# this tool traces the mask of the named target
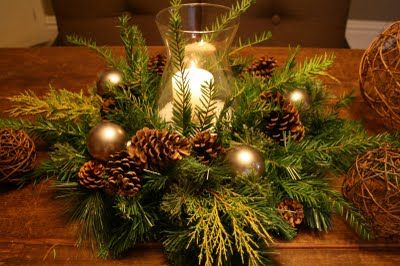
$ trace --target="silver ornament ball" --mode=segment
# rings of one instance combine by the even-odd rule
[[[310,104],[310,97],[307,91],[300,89],[295,89],[288,94],[288,98],[291,102],[297,106],[301,106],[305,108],[308,108]]]
[[[263,156],[260,151],[248,145],[239,145],[232,148],[228,150],[226,156],[226,160],[230,167],[239,175],[248,175],[253,174],[257,176],[262,176],[265,170],[265,164]]]
[[[117,86],[123,83],[123,73],[117,70],[113,69],[114,70],[109,70],[102,73],[99,77],[97,81],[96,88],[97,86],[97,92],[99,95],[103,95],[108,92],[110,86]]]
[[[127,135],[123,128],[120,126],[111,122],[105,121],[95,126],[95,127],[90,130],[87,140],[87,145],[89,153],[96,159],[104,161],[108,159],[110,155],[121,150],[125,147]]]

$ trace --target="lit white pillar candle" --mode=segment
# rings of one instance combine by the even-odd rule
[[[214,78],[212,74],[208,71],[200,68],[197,68],[193,62],[192,66],[184,71],[184,76],[186,77],[185,81],[187,82],[188,89],[191,94],[191,103],[193,109],[201,104],[200,100],[202,97],[202,86],[209,86],[209,84],[214,82]],[[182,72],[178,71],[180,72],[175,73],[172,79],[173,96],[176,100],[177,94],[180,90],[178,84],[182,83]]]

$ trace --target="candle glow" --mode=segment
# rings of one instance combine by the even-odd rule
[[[193,108],[196,106],[200,106],[201,102],[200,101],[203,95],[202,92],[202,86],[208,86],[214,82],[214,78],[212,74],[208,71],[197,67],[195,62],[192,60],[190,68],[185,69],[183,75],[185,76],[188,88],[191,94],[191,103]],[[180,90],[180,86],[182,82],[182,72],[178,72],[173,75],[172,81],[172,85],[174,98],[177,97]]]
[[[210,55],[215,53],[216,51],[216,47],[213,45],[201,39],[199,42],[195,42],[187,45],[185,47],[185,51],[186,55],[196,54],[203,55]]]

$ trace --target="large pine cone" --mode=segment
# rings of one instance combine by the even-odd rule
[[[148,70],[151,72],[153,72],[160,76],[164,75],[163,74],[166,62],[166,56],[162,54],[157,54],[149,59],[148,64]]]
[[[105,169],[103,165],[100,163],[96,161],[89,161],[84,163],[80,169],[78,174],[79,180],[79,184],[86,187],[86,188],[93,189],[99,189],[103,188],[105,184],[104,183],[103,174]]]
[[[293,227],[295,227],[301,224],[304,218],[304,212],[303,205],[299,202],[293,199],[285,199],[285,200],[279,203],[277,207],[280,214],[283,218],[285,220]]]
[[[106,191],[111,194],[117,194],[123,196],[134,196],[140,191],[141,187],[141,178],[140,176],[143,172],[141,166],[137,164],[134,160],[130,158],[128,153],[126,151],[122,151],[111,155],[109,160],[107,164],[107,169],[108,177],[106,187]]]
[[[223,148],[218,142],[218,138],[216,134],[211,134],[210,131],[205,131],[196,134],[192,139],[192,153],[196,156],[197,160],[205,164],[209,164],[214,160],[221,154],[225,151]]]
[[[277,61],[273,58],[271,57],[267,58],[263,56],[257,60],[253,61],[253,62],[246,70],[246,71],[254,76],[268,79],[271,78],[273,72],[277,66]]]
[[[265,127],[264,129],[266,134],[279,143],[282,144],[290,138],[296,141],[300,141],[304,138],[305,132],[304,126],[300,120],[300,116],[295,106],[289,101],[285,100],[283,96],[278,92],[273,93],[271,92],[265,92],[261,94],[260,98],[268,104],[271,104],[278,109],[270,112],[263,120]]]
[[[190,155],[190,150],[191,146],[189,140],[175,132],[170,132],[166,129],[160,130],[150,129],[145,127],[144,129],[138,130],[131,140],[128,146],[128,150],[130,157],[138,163],[142,164],[144,168],[155,168],[157,169],[162,168],[172,161],[176,161]]]

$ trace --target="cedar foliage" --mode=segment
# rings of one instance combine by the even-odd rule
[[[74,93],[52,89],[42,98],[30,92],[10,99],[17,105],[10,110],[12,115],[36,114],[36,119],[30,122],[16,119],[0,119],[0,126],[24,129],[50,144],[49,158],[32,174],[37,178],[54,177],[57,181],[58,198],[68,200],[72,220],[81,223],[80,243],[87,240],[98,247],[99,256],[120,256],[138,243],[149,240],[161,240],[172,263],[179,265],[197,264],[202,265],[226,265],[230,264],[263,265],[269,262],[268,254],[275,235],[288,239],[293,239],[298,232],[279,216],[276,206],[284,198],[292,198],[302,203],[305,209],[304,221],[307,226],[318,231],[330,230],[332,213],[339,213],[364,239],[372,238],[367,222],[359,212],[337,192],[329,186],[327,177],[345,172],[359,153],[388,141],[398,146],[398,137],[385,134],[369,137],[358,122],[341,119],[337,113],[351,103],[352,95],[344,95],[336,99],[326,91],[318,76],[324,75],[334,59],[334,55],[315,56],[297,65],[296,58],[299,48],[290,51],[286,63],[276,71],[269,81],[246,75],[235,80],[232,97],[228,99],[217,118],[214,113],[215,86],[211,84],[202,88],[203,96],[200,108],[192,110],[184,60],[184,41],[180,31],[182,23],[179,13],[180,0],[173,0],[169,34],[171,38],[172,65],[183,74],[178,81],[179,95],[174,104],[172,125],[167,124],[159,117],[156,102],[159,78],[147,69],[148,54],[144,39],[138,28],[130,25],[128,16],[120,17],[120,27],[126,58],[116,58],[107,47],[97,47],[95,42],[74,36],[69,38],[72,43],[85,46],[99,53],[109,65],[124,73],[124,88],[110,88],[110,92],[116,100],[118,108],[107,115],[107,119],[120,125],[131,135],[143,127],[159,129],[167,127],[187,136],[209,128],[218,134],[219,141],[225,148],[240,143],[254,146],[263,153],[266,168],[262,176],[236,176],[223,160],[218,160],[207,166],[199,162],[193,156],[185,158],[161,172],[145,171],[141,193],[133,197],[110,196],[102,191],[91,191],[78,185],[77,176],[80,166],[91,158],[86,149],[86,137],[91,127],[99,120],[100,102],[95,94]],[[298,87],[304,90],[310,95],[310,108],[298,109],[306,129],[306,137],[300,142],[287,141],[283,146],[277,144],[260,131],[262,117],[276,108],[259,100],[259,95],[266,91],[278,91],[285,95]],[[230,12],[216,22],[212,29],[220,29],[247,9],[252,1],[244,0],[238,2]],[[235,52],[269,38],[270,33],[264,33],[251,41],[239,42]],[[192,122],[192,112],[196,113],[200,126]]]

